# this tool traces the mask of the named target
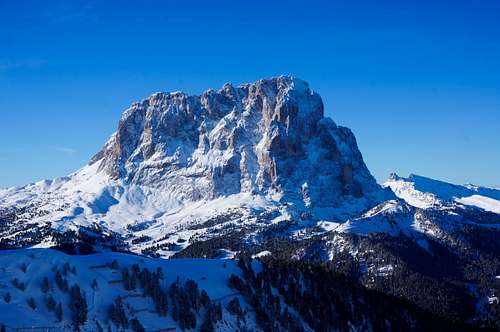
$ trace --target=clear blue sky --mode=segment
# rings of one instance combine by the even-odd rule
[[[381,182],[393,171],[405,176],[414,173],[459,183],[470,182],[487,185],[500,185],[500,1],[146,1],[42,1],[0,0],[0,188],[68,174],[84,165],[115,129],[121,113],[128,105],[156,91],[182,90],[191,93],[199,93],[209,87],[219,88],[225,82],[240,83],[283,74],[292,74],[309,82],[312,88],[322,95],[328,116],[353,130],[369,168]]]

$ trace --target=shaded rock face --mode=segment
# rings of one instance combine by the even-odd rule
[[[282,76],[236,87],[226,84],[219,91],[209,90],[198,96],[189,96],[181,92],[169,93],[157,93],[139,103],[133,104],[122,116],[117,131],[99,153],[93,157],[91,163],[100,162],[100,169],[115,179],[119,179],[129,184],[137,184],[163,188],[176,198],[189,200],[210,199],[224,195],[246,192],[275,195],[304,202],[305,206],[337,206],[346,198],[376,197],[382,191],[365,165],[356,143],[355,137],[349,129],[338,126],[330,119],[324,118],[322,98],[310,89],[307,83],[296,78]]]

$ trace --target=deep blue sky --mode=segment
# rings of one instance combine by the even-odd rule
[[[68,174],[84,165],[115,129],[121,113],[128,105],[156,91],[182,90],[191,93],[199,93],[209,87],[219,88],[225,82],[240,83],[283,74],[295,75],[309,82],[312,88],[322,95],[328,116],[353,130],[368,167],[380,182],[393,170],[404,176],[414,173],[459,183],[470,182],[487,185],[500,185],[500,1],[168,1],[42,1],[0,0],[0,188]]]

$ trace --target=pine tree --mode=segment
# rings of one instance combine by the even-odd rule
[[[117,270],[119,267],[119,265],[116,259],[114,259],[111,263],[110,265],[111,269]]]
[[[214,332],[215,330],[214,324],[213,323],[211,319],[208,318],[207,317],[203,323],[200,328],[200,332]]]
[[[59,322],[61,322],[63,318],[63,311],[61,302],[59,302],[57,306],[55,311],[56,317]]]
[[[4,300],[6,303],[10,303],[11,299],[11,295],[10,292],[6,292],[8,293],[5,293],[4,298]]]
[[[163,279],[164,277],[163,271],[161,267],[157,267],[156,273],[160,279]]]
[[[115,299],[115,302],[110,305],[108,309],[108,320],[111,320],[117,327],[121,327],[125,329],[129,328],[128,327],[128,320],[123,306],[123,302],[120,296]]]
[[[235,297],[228,303],[227,308],[230,313],[237,316],[241,316],[243,312],[242,311],[239,299],[236,297]]]
[[[96,324],[96,331],[99,332],[104,332],[103,328],[102,327],[99,322],[99,321],[96,320],[95,322]]]
[[[56,273],[55,277],[55,281],[59,289],[64,292],[67,292],[69,287],[68,288],[68,284],[66,278],[65,279],[59,270]]]
[[[91,287],[93,290],[97,290],[98,286],[97,280],[95,279],[93,279],[91,283]]]
[[[218,321],[222,320],[222,304],[219,302],[215,307],[215,321]]]
[[[132,331],[137,332],[144,332],[146,331],[142,324],[140,322],[137,318],[134,318],[130,320],[130,323]]]
[[[139,276],[140,272],[140,268],[138,264],[133,264],[131,268],[133,276],[134,275],[137,279]]]
[[[34,310],[35,310],[37,306],[36,305],[35,299],[33,297],[29,297],[31,298],[28,298],[27,302],[29,307],[33,309]]]
[[[51,296],[49,296],[46,300],[46,304],[48,311],[53,311],[56,307],[56,303],[53,297]]]
[[[63,266],[62,274],[65,276],[67,276],[69,269],[70,271],[70,266],[68,262],[66,262]]]
[[[12,281],[13,286],[14,286],[20,290],[23,291],[25,290],[25,286],[24,282],[20,282],[17,278],[14,278]]]
[[[132,287],[131,278],[129,274],[129,271],[127,267],[126,267],[122,269],[122,280],[125,290],[132,290]]]
[[[43,293],[47,293],[49,290],[50,286],[49,281],[47,277],[44,277],[42,280],[41,286],[41,290]]]
[[[86,299],[82,295],[80,289],[78,285],[72,285],[70,292],[70,303],[69,307],[73,313],[72,321],[75,326],[78,327],[84,324],[87,319],[87,315],[88,311]]]

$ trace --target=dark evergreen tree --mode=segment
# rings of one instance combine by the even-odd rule
[[[102,327],[99,322],[99,321],[96,320],[95,322],[96,324],[96,331],[99,332],[104,332],[103,328]]]
[[[229,302],[227,306],[227,310],[232,314],[238,316],[242,316],[243,312],[241,307],[239,299],[236,297]]]
[[[108,320],[109,320],[114,323],[117,327],[122,327],[120,328],[127,329],[128,327],[128,321],[127,316],[124,309],[123,302],[121,297],[117,297],[114,302],[108,308]]]
[[[59,302],[55,310],[56,317],[59,322],[61,322],[63,319],[63,311],[61,302]]]
[[[117,270],[119,267],[118,261],[115,259],[111,262],[110,267],[112,269]]]
[[[139,265],[137,264],[133,264],[131,268],[132,274],[137,278],[138,278],[141,270]]]
[[[144,332],[146,331],[142,324],[140,322],[137,318],[134,318],[130,320],[130,326],[132,330],[132,331],[137,332]]]
[[[10,292],[6,292],[3,297],[5,302],[8,303],[10,303],[11,299],[11,295]]]
[[[53,295],[49,295],[46,300],[46,306],[48,311],[52,311],[56,309],[56,304],[55,299],[51,296]]]
[[[214,332],[215,330],[214,324],[210,318],[206,318],[203,322],[201,326],[200,327],[200,332]]]
[[[152,273],[146,268],[139,272],[139,268],[135,263],[132,267],[132,272],[130,275],[127,270],[123,270],[122,276],[124,276],[123,281],[126,287],[135,288],[135,280],[138,279],[140,286],[143,290],[144,295],[150,297],[155,304],[155,308],[157,313],[161,316],[166,316],[168,311],[168,306],[167,295],[161,286],[160,280],[160,276],[158,272],[154,272]]]
[[[73,285],[70,290],[70,302],[69,307],[72,312],[72,321],[77,330],[78,328],[86,322],[87,318],[88,311],[86,299],[82,294],[80,289],[78,285]]]
[[[91,287],[93,290],[97,290],[98,286],[97,280],[95,279],[93,279],[91,283]]]
[[[206,291],[204,290],[202,290],[200,296],[200,302],[203,307],[208,307],[211,303],[211,301]]]
[[[25,285],[24,282],[19,281],[17,278],[14,278],[12,281],[13,286],[17,288],[22,291],[26,290],[25,289]]]
[[[67,275],[70,270],[70,264],[68,262],[64,262],[66,263],[64,264],[62,269],[62,273],[64,276],[68,276]]]
[[[222,311],[222,304],[220,302],[215,305],[215,321],[219,321],[222,320],[223,316]]]
[[[122,269],[122,281],[126,290],[132,290],[136,288],[135,276],[130,274],[128,268],[126,267]]]
[[[45,276],[42,280],[41,285],[41,290],[43,293],[47,293],[48,292],[50,288],[49,279],[46,277]]]
[[[57,269],[55,276],[55,280],[56,284],[61,291],[66,292],[67,292],[69,288],[68,283],[66,278],[64,278],[62,273],[58,270]]]
[[[156,273],[160,279],[163,279],[164,277],[163,271],[161,267],[157,267]]]
[[[130,281],[129,272],[127,267],[124,267],[122,270],[122,282],[124,286],[125,290],[131,290]]]
[[[32,309],[35,310],[37,306],[36,307],[36,302],[34,298],[32,297],[31,297],[27,299],[28,306]]]

